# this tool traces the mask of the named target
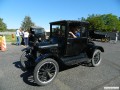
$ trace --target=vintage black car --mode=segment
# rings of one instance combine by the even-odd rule
[[[90,39],[95,40],[100,40],[104,42],[109,42],[110,41],[110,37],[107,33],[105,34],[99,33],[101,32],[96,32],[93,30],[89,30],[89,35]]]
[[[51,22],[50,25],[50,36],[48,40],[39,41],[35,40],[36,41],[31,41],[32,45],[29,46],[31,47],[26,48],[23,50],[24,52],[21,57],[21,63],[24,68],[28,68],[29,67],[34,66],[34,78],[35,82],[39,85],[46,85],[53,81],[57,75],[59,71],[59,69],[65,65],[69,66],[84,62],[85,63],[95,67],[96,66],[100,65],[102,59],[101,56],[101,52],[105,52],[104,51],[103,47],[95,45],[95,43],[90,41],[88,37],[88,28],[87,28],[89,24],[88,22],[83,22],[75,20],[60,20],[62,21]],[[76,37],[76,38],[71,37],[69,33],[71,29],[72,26],[72,30],[74,28],[80,29],[77,31],[80,33],[80,37]]]
[[[36,40],[40,40],[41,41],[45,39],[46,39],[46,33],[44,28],[39,26],[31,26],[30,29],[29,34],[30,32],[30,35],[29,40],[33,42]]]

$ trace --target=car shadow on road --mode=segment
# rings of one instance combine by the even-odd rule
[[[15,67],[21,69],[23,72],[20,76],[26,84],[30,85],[31,86],[40,86],[36,84],[33,77],[34,67],[29,68],[27,69],[23,69],[21,64],[20,61],[17,61],[13,63]],[[87,68],[86,64],[78,64],[70,66],[67,66],[62,64],[63,65],[59,65],[63,67],[60,67],[59,73],[60,72],[65,71],[71,69],[71,68],[75,68],[79,66],[86,66]]]
[[[20,61],[17,61],[12,63],[14,64],[16,68],[20,68],[21,70],[22,67]]]
[[[85,63],[79,63],[77,64],[71,65],[69,66],[63,64],[61,66],[60,64],[59,71],[60,72],[74,68],[76,68],[80,66],[89,67],[93,67],[89,64]]]
[[[27,84],[33,86],[38,86],[35,82],[33,76],[33,69],[29,70],[28,70],[21,74],[20,77],[24,79],[22,80]]]
[[[24,69],[21,64],[20,61],[17,61],[13,63],[15,67],[21,69],[23,72],[20,76],[26,84],[33,86],[38,86],[34,81],[33,74],[34,68],[32,68]]]

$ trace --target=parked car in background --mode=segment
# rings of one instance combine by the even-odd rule
[[[35,26],[31,26],[29,33],[30,33],[29,41],[33,41],[37,40],[41,41],[46,39],[46,33],[44,28],[43,27]]]
[[[93,31],[95,30],[89,30],[89,38],[93,40],[100,40],[104,42],[109,42],[110,41],[110,37],[107,33],[105,34],[98,32]]]

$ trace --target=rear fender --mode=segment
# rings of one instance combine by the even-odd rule
[[[99,46],[97,46],[93,49],[98,49],[102,52],[104,52],[104,51],[103,47]]]
[[[89,58],[92,58],[93,54],[96,49],[100,50],[101,52],[105,52],[104,51],[103,47],[99,46],[98,46],[94,45],[96,46],[90,47],[86,50],[88,51],[86,51]]]

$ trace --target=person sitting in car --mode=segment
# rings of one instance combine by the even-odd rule
[[[71,30],[70,31],[69,33],[72,38],[79,38],[80,37],[80,33],[78,29],[76,28],[75,28]]]

